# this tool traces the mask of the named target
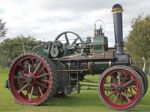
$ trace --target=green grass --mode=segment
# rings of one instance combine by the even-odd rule
[[[96,90],[85,90],[81,91],[81,94],[76,94],[74,93],[67,96],[63,98],[55,98],[51,99],[48,103],[43,106],[34,106],[36,107],[30,106],[24,106],[16,103],[13,98],[9,90],[5,88],[4,87],[4,83],[7,78],[8,70],[6,69],[0,69],[0,112],[109,112],[113,111],[111,110],[105,106],[99,98]],[[150,88],[149,89],[146,95],[138,105],[133,109],[131,111],[141,112],[142,111],[146,112],[150,111]],[[93,76],[88,77],[95,80],[95,77]],[[149,86],[150,87],[150,83]]]

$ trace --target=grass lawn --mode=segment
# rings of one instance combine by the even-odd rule
[[[100,101],[96,90],[85,90],[81,91],[81,94],[76,94],[74,93],[67,96],[63,98],[55,98],[51,99],[48,103],[43,106],[35,106],[37,107],[29,106],[24,106],[16,103],[13,98],[9,90],[5,88],[4,87],[4,83],[7,78],[8,70],[4,69],[0,69],[0,112],[109,112],[113,111],[111,110],[105,106],[101,100]],[[149,112],[150,110],[150,83],[149,85],[149,89],[146,95],[138,105],[133,109],[130,111],[141,112]]]

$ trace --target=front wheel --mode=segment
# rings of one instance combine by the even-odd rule
[[[127,110],[135,106],[141,99],[143,95],[143,85],[142,80],[139,76],[137,72],[130,67],[121,65],[118,65],[111,67],[104,71],[101,76],[99,82],[98,92],[101,99],[104,103],[105,104],[110,107],[114,109],[121,110]]]

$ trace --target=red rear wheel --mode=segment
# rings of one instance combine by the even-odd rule
[[[118,65],[107,69],[107,70],[103,72],[100,78],[99,83],[99,95],[103,102],[108,106],[114,109],[122,110],[126,110],[131,108],[135,106],[141,99],[143,94],[143,84],[141,79],[138,75],[138,73],[131,68],[126,66],[120,65],[118,67]]]
[[[9,87],[13,95],[17,102],[18,102],[25,105],[39,105],[43,103],[50,97],[51,97],[55,88],[55,83],[53,71],[51,70],[49,65],[48,65],[46,60],[42,57],[34,54],[31,54],[27,53],[29,54],[24,54],[15,59],[14,63],[12,65],[9,76]]]

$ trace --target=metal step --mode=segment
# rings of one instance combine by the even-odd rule
[[[75,64],[77,65],[72,67],[75,67],[72,69],[71,70],[72,66],[69,66],[68,65],[68,69],[64,70],[69,72],[69,74],[70,80],[69,78],[70,82],[69,80],[69,85],[73,86],[73,88],[70,88],[72,92],[77,91],[78,95],[80,91],[79,77],[79,72],[86,71],[89,69],[79,69],[79,65],[80,65],[79,61]],[[74,85],[71,84],[71,81],[76,81],[76,84]],[[73,72],[75,77],[76,75],[75,79],[74,76],[72,79],[71,75]],[[71,65],[71,64],[70,63],[70,65]]]

